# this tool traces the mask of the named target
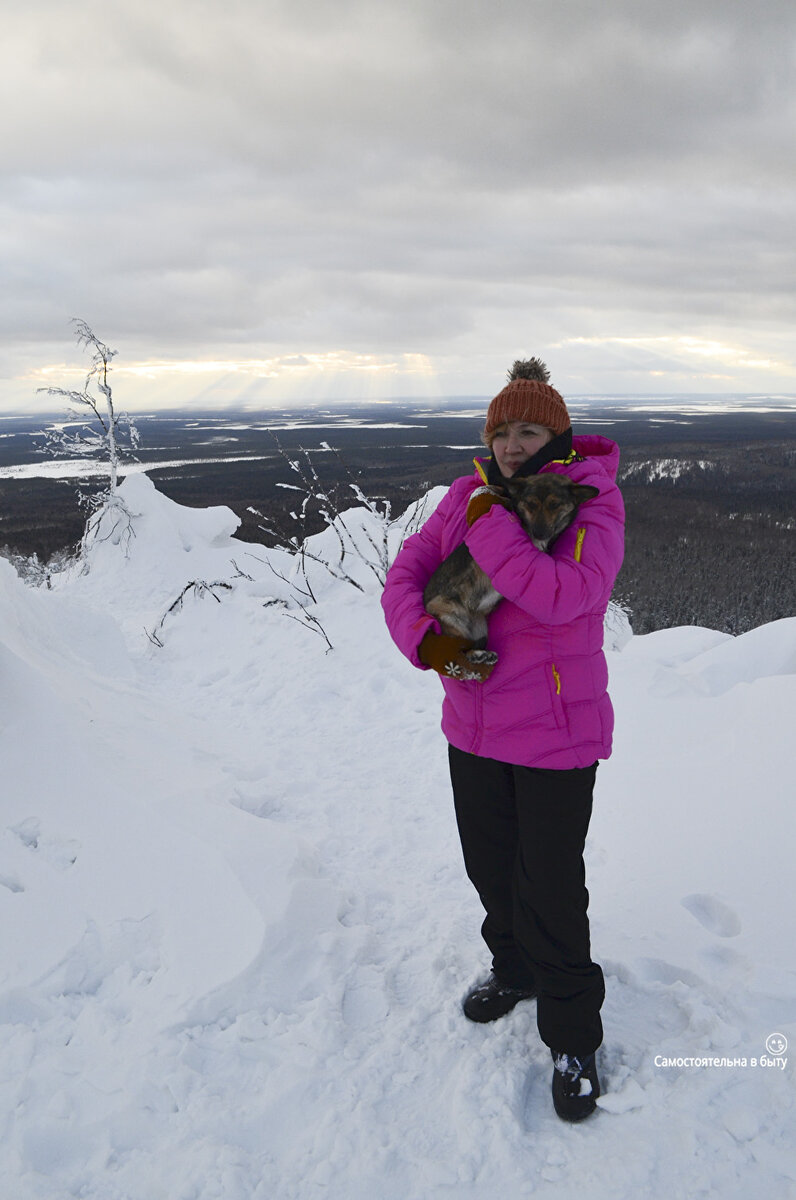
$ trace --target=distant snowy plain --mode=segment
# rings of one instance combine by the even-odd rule
[[[360,560],[347,556],[360,590],[310,562],[312,629],[289,582],[289,556],[231,539],[238,522],[231,510],[179,508],[140,474],[128,476],[121,491],[137,518],[128,556],[111,540],[96,548],[91,573],[59,577],[52,591],[30,589],[0,560],[0,1195],[11,1200],[373,1200],[690,1197],[796,1198],[794,1067],[796,1060],[793,732],[796,713],[796,618],[734,638],[707,629],[679,628],[635,638],[614,612],[606,639],[617,724],[614,756],[600,767],[587,856],[594,952],[607,976],[600,1110],[583,1126],[567,1127],[552,1113],[549,1054],[537,1037],[533,1001],[493,1026],[471,1026],[459,1010],[463,993],[487,968],[478,900],[464,875],[449,795],[436,675],[414,671],[392,646],[381,619],[378,579]],[[344,536],[367,552],[372,517],[352,509]],[[329,529],[312,540],[313,552],[334,562],[337,540]],[[187,591],[180,609],[163,614],[192,580],[218,586]]]

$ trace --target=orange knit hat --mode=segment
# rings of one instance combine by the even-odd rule
[[[519,420],[547,427],[556,435],[563,433],[572,425],[563,397],[548,383],[549,372],[545,364],[537,358],[527,360],[516,360],[508,375],[509,381],[492,401],[488,410],[484,432],[485,440],[498,427],[512,420]]]

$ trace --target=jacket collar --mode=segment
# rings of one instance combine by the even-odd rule
[[[551,463],[567,465],[573,462],[582,461],[582,457],[573,449],[573,436],[570,428],[553,438],[517,470],[512,478],[522,478],[537,474],[542,467]],[[477,468],[488,484],[499,487],[505,480],[493,455],[486,462],[485,470],[481,460],[475,460]]]

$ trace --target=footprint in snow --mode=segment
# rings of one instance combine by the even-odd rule
[[[258,790],[253,790],[236,787],[234,791],[234,795],[230,797],[230,804],[256,817],[263,819],[279,819],[283,813],[283,807],[279,800],[271,795],[265,794]]]
[[[423,994],[423,983],[421,970],[413,960],[405,960],[398,963],[388,974],[389,987],[390,993],[398,1005],[405,1007],[417,1005],[419,999]]]
[[[31,816],[16,825],[9,827],[9,831],[28,849],[39,854],[54,868],[64,871],[75,864],[80,843],[74,840],[42,835],[40,819]]]
[[[375,969],[366,967],[358,971],[353,980],[346,985],[342,1003],[342,1014],[344,1022],[349,1028],[362,1029],[373,1025],[383,1020],[388,1015],[389,1005],[384,989],[382,977]]]
[[[15,877],[6,875],[0,875],[0,887],[4,887],[13,893],[19,893],[24,892],[25,888]]]
[[[736,936],[741,933],[742,926],[739,916],[731,909],[715,897],[708,894],[694,893],[682,898],[681,903],[707,931],[717,936],[726,938]]]
[[[691,987],[701,987],[704,981],[695,973],[683,967],[656,958],[646,957],[638,960],[638,972],[642,979],[650,982],[671,985],[679,982]]]
[[[15,835],[23,845],[32,850],[38,849],[40,834],[40,823],[38,819],[34,817],[30,817],[21,822],[17,825],[9,828],[11,833]]]

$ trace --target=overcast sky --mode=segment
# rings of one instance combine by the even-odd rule
[[[564,394],[692,391],[796,392],[796,11],[793,0],[221,0],[3,0],[0,52],[0,265],[0,407],[33,408],[42,382],[76,384],[85,362],[68,320],[80,316],[116,351],[116,396],[127,404],[270,402],[295,398],[495,394],[515,356],[542,354]]]

